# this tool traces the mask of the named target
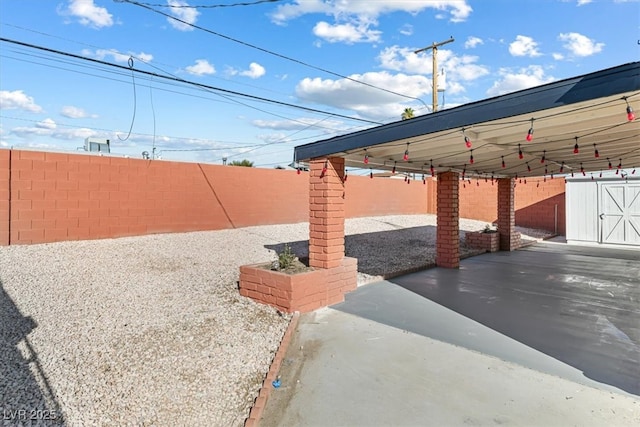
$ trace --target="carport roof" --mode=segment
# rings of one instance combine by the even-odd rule
[[[425,115],[295,147],[294,158],[298,163],[327,156],[343,157],[347,167],[368,168],[379,170],[391,170],[395,165],[398,171],[430,174],[432,165],[435,172],[456,171],[476,176],[519,177],[599,171],[620,166],[627,174],[640,165],[640,117],[632,122],[627,119],[627,105],[640,115],[640,62],[635,62],[471,103]],[[534,131],[532,141],[526,141],[526,135],[531,127]],[[465,145],[465,135],[472,141],[471,149]],[[408,162],[402,158],[408,150]],[[578,153],[573,152],[577,143]],[[365,165],[365,154],[369,160]]]

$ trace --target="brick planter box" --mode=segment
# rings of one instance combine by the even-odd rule
[[[264,268],[264,264],[245,265],[240,267],[240,275],[239,290],[241,295],[251,298],[259,302],[273,306],[284,312],[293,312],[297,311],[303,313],[344,301],[344,294],[353,290],[357,287],[357,259],[344,257],[340,266],[326,269],[318,269],[307,272],[292,275]]]
[[[497,232],[465,232],[465,241],[468,246],[473,248],[486,250],[484,251],[488,252],[495,252],[500,250],[500,234]]]

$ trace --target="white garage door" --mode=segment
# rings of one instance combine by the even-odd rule
[[[605,243],[640,245],[640,185],[633,183],[609,183],[603,182],[600,186],[600,242]]]

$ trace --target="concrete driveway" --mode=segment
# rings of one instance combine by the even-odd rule
[[[487,254],[463,260],[458,271],[436,268],[364,286],[349,294],[344,303],[302,316],[280,371],[283,386],[270,394],[261,426],[433,425],[640,425],[640,250],[585,247],[545,242],[518,251]]]

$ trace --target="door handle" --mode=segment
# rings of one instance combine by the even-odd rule
[[[605,216],[605,214],[603,213],[599,215],[600,220],[603,220]]]

